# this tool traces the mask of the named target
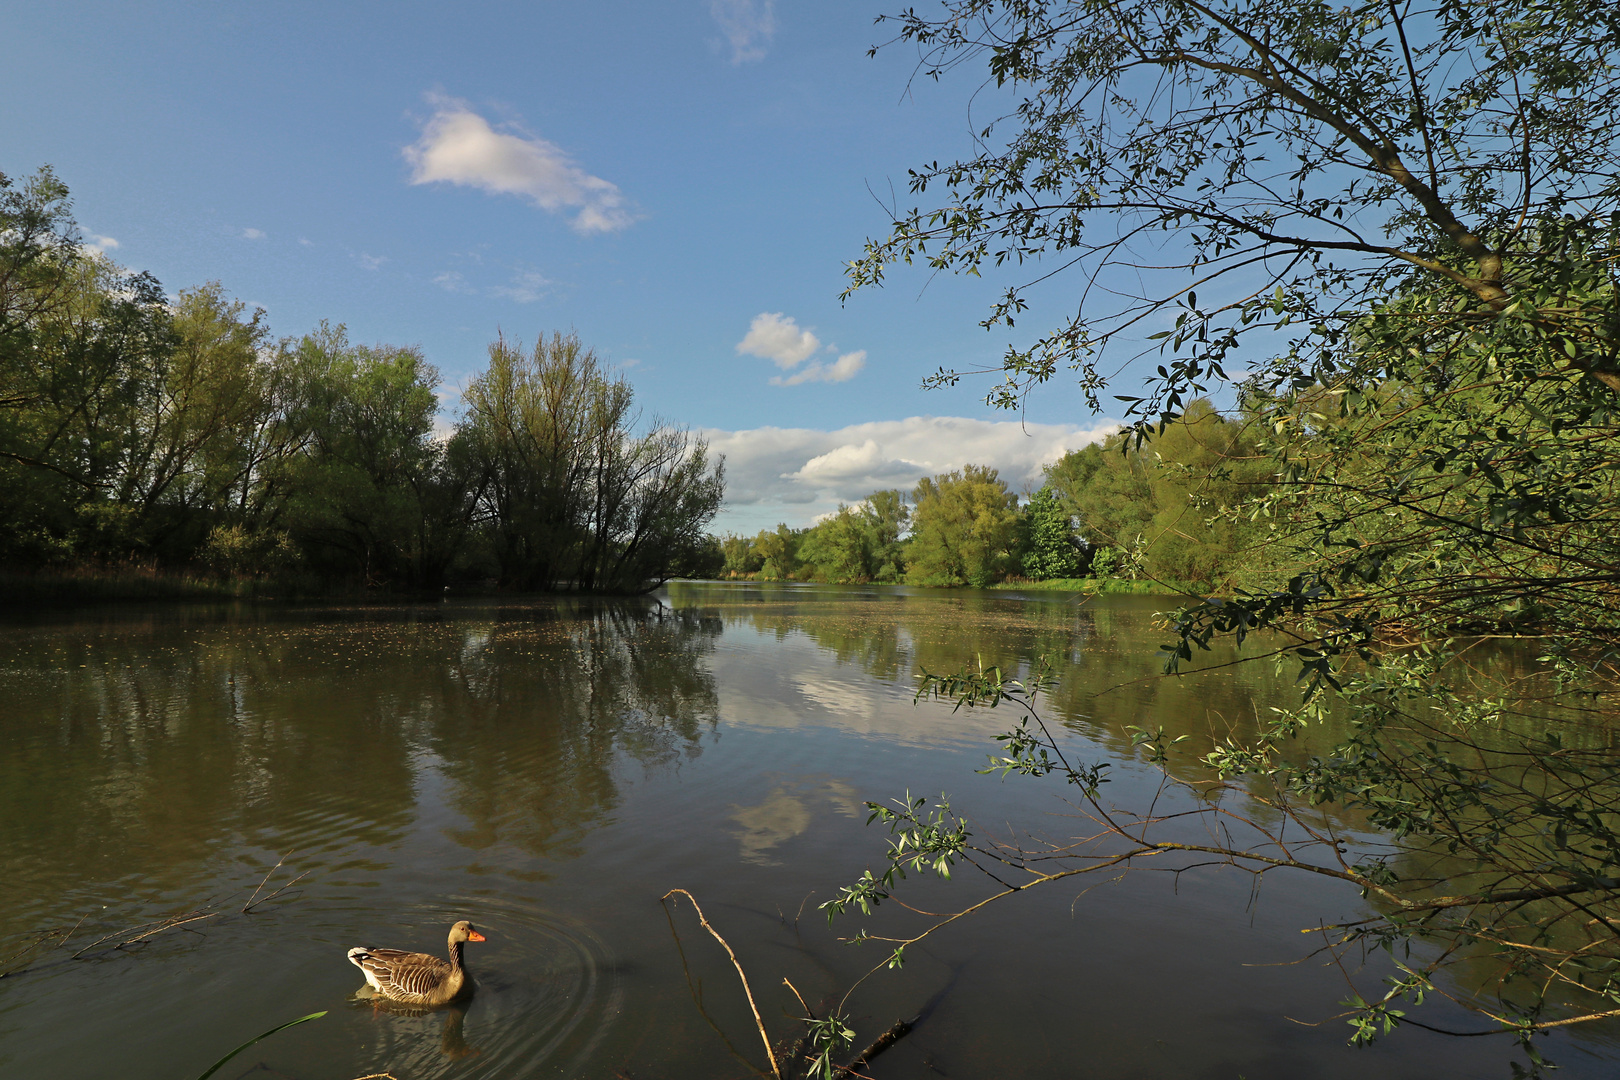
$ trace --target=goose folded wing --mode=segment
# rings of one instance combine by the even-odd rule
[[[354,961],[375,977],[380,988],[386,986],[407,995],[425,995],[440,986],[452,971],[450,964],[434,956],[389,949],[368,949],[353,956]]]

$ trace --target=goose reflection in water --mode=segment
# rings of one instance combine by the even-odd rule
[[[463,998],[442,1006],[424,1006],[408,1004],[390,999],[378,993],[368,985],[357,991],[351,1000],[357,1004],[370,1006],[374,1014],[384,1013],[405,1018],[420,1018],[442,1013],[445,1019],[440,1042],[440,1051],[444,1057],[456,1060],[479,1055],[483,1052],[467,1042],[464,1035],[464,1020],[473,1003],[470,998]]]

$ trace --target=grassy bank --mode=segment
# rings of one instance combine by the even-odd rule
[[[1005,590],[1071,592],[1093,594],[1186,595],[1187,591],[1171,585],[1149,580],[1132,580],[1113,578],[1055,578],[1037,581],[1017,580],[996,584],[991,588]]]
[[[1150,580],[1132,580],[1112,578],[1059,578],[1036,581],[1024,579],[1015,579],[988,586],[998,590],[1077,592],[1095,595],[1106,594],[1161,595],[1169,596],[1202,595],[1198,590],[1178,588],[1174,585]],[[711,579],[716,581],[791,584],[865,584],[861,582],[821,582],[797,579],[767,579],[756,573],[735,573],[730,576]]]

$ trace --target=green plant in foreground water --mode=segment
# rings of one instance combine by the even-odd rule
[[[328,1014],[323,1010],[296,1019],[273,1028],[241,1044],[221,1058],[199,1076],[196,1080],[206,1080],[213,1075],[224,1065],[242,1051],[264,1039],[279,1032],[306,1022],[321,1018]]]
[[[971,865],[993,884],[993,891],[965,907],[936,916],[910,936],[879,936],[862,929],[846,941],[883,941],[890,951],[867,975],[903,964],[906,948],[1003,898],[1079,875],[1120,876],[1136,867],[1175,872],[1212,864],[1256,875],[1289,869],[1337,880],[1357,890],[1370,909],[1365,917],[1301,930],[1321,935],[1334,958],[1359,949],[1383,950],[1396,966],[1383,995],[1366,995],[1351,982],[1344,1017],[1359,1045],[1407,1024],[1438,1030],[1398,1007],[1437,994],[1489,1020],[1487,1028],[1451,1034],[1507,1034],[1517,1039],[1534,1075],[1548,1065],[1531,1040],[1538,1033],[1620,1015],[1620,876],[1615,869],[1620,847],[1620,764],[1607,746],[1582,747],[1552,732],[1519,733],[1502,721],[1505,705],[1447,699],[1454,652],[1434,649],[1384,659],[1361,674],[1338,676],[1348,731],[1330,753],[1297,764],[1282,755],[1283,744],[1309,723],[1326,723],[1326,702],[1316,694],[1245,743],[1229,741],[1201,760],[1215,778],[1183,781],[1171,772],[1179,737],[1133,728],[1138,757],[1159,771],[1159,784],[1145,806],[1126,808],[1103,800],[1110,762],[1074,762],[1036,709],[1038,696],[1053,680],[1044,666],[1022,681],[984,666],[945,676],[925,675],[917,696],[951,701],[955,708],[1017,707],[1019,718],[981,772],[1063,778],[1075,791],[1070,803],[1094,827],[1083,837],[1004,842],[978,838],[945,797],[866,804],[890,832],[883,871],[869,869],[820,908],[832,919],[857,909],[865,915],[893,896],[908,872],[950,877],[953,865]],[[1470,984],[1462,972],[1484,960],[1499,972],[1493,987]],[[1380,838],[1340,825],[1347,811],[1382,830]]]
[[[852,1045],[856,1034],[841,1016],[835,1015],[819,1019],[811,1017],[804,1018],[807,1026],[806,1038],[808,1049],[805,1077],[823,1080],[834,1080],[842,1070],[833,1059]]]

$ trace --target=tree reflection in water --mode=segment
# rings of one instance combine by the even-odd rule
[[[324,865],[323,852],[388,850],[405,842],[417,816],[421,785],[435,782],[466,820],[447,834],[475,851],[506,840],[535,855],[570,858],[584,832],[617,803],[614,760],[625,757],[653,769],[698,756],[701,736],[718,722],[717,691],[704,661],[721,629],[718,620],[645,601],[554,601],[472,608],[454,606],[289,610],[162,609],[142,617],[90,615],[1,629],[7,749],[0,765],[0,933],[24,933],[88,903],[120,902],[113,922],[132,920],[131,896],[165,902],[220,885],[203,867],[213,849],[242,840],[271,857],[237,867],[243,882],[257,882],[278,854],[297,851],[286,865],[300,872]]]

